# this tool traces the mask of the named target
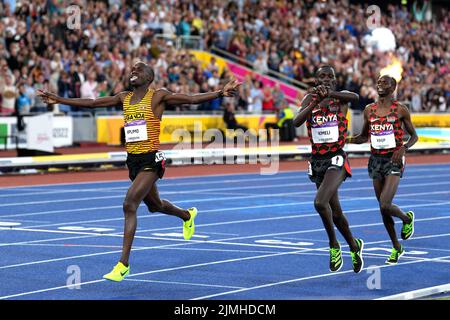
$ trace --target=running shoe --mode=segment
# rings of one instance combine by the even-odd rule
[[[364,265],[364,261],[363,260],[362,255],[364,244],[363,240],[361,239],[355,239],[355,241],[358,247],[358,250],[355,252],[350,251],[351,257],[352,259],[353,269],[355,273],[360,273],[362,270]]]
[[[197,215],[197,208],[194,207],[189,209],[188,210],[190,214],[190,219],[184,222],[183,225],[183,235],[185,240],[189,240],[193,235],[195,231],[195,225],[194,220]]]
[[[414,219],[415,221],[414,213],[413,211],[410,211],[406,212],[406,214],[411,220],[411,222],[409,223],[404,223],[402,227],[401,236],[401,237],[403,240],[407,240],[411,238],[414,233]]]
[[[110,273],[104,275],[103,278],[109,280],[119,282],[123,280],[125,276],[129,274],[130,270],[130,266],[126,267],[122,262],[118,262]]]
[[[332,272],[336,272],[340,270],[342,268],[343,264],[342,253],[340,247],[338,248],[331,248],[329,249],[330,255],[330,271]]]
[[[387,260],[386,259],[386,264],[397,264],[399,259],[405,252],[405,251],[402,245],[399,251],[398,249],[392,248],[391,254]]]

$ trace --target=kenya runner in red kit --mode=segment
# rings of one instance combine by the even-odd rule
[[[408,149],[417,142],[418,138],[407,107],[399,103],[393,99],[393,94],[396,88],[396,80],[389,76],[383,76],[378,79],[377,90],[379,97],[375,103],[367,105],[364,111],[364,122],[361,134],[355,137],[347,139],[349,143],[363,143],[367,141],[370,135],[371,155],[368,165],[369,176],[373,179],[373,184],[385,227],[393,244],[391,254],[386,261],[387,264],[396,264],[405,251],[403,247],[398,240],[395,230],[393,216],[401,219],[403,223],[401,234],[403,240],[410,239],[414,232],[414,213],[410,211],[404,213],[399,207],[392,203],[405,167],[405,154]],[[402,124],[410,136],[408,142],[403,143],[403,133]]]
[[[357,273],[361,272],[363,265],[362,253],[364,242],[360,239],[355,239],[351,233],[347,219],[342,211],[338,196],[338,188],[347,177],[351,177],[351,171],[347,156],[343,149],[346,141],[348,125],[346,115],[348,108],[348,102],[358,101],[358,95],[348,91],[335,92],[336,80],[334,69],[330,66],[322,66],[316,73],[316,86],[303,99],[299,111],[294,120],[294,124],[298,127],[306,122],[312,149],[312,155],[308,172],[311,181],[316,184],[317,192],[314,202],[315,209],[319,213],[328,236],[330,249],[330,272],[338,272],[343,266],[342,252],[334,230],[335,225],[348,243],[352,260],[353,270]]]

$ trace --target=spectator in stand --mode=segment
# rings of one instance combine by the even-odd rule
[[[265,86],[263,90],[263,95],[262,110],[265,112],[272,112],[276,110],[274,103],[274,99],[272,94],[272,90],[269,86]]]
[[[35,113],[40,113],[47,112],[48,110],[48,106],[40,97],[36,95],[35,98],[35,102],[33,106],[30,110],[30,112]],[[49,90],[49,81],[45,79],[43,74],[40,74],[35,84],[34,85],[34,89],[35,93],[39,90]]]
[[[34,87],[34,82],[32,77],[30,75],[25,81],[24,85],[26,94],[29,98],[31,101],[31,107],[35,105],[36,91],[36,90]]]
[[[66,72],[62,72],[57,84],[58,88],[58,95],[65,98],[69,98],[70,96],[71,83],[68,75]],[[61,104],[60,103],[58,107],[60,112],[67,113],[71,111],[71,106]]]
[[[220,82],[218,71],[214,70],[213,72],[212,70],[212,75],[207,81],[208,84],[211,89],[217,86]]]
[[[253,67],[255,71],[260,73],[263,74],[267,73],[269,71],[269,67],[268,66],[267,61],[264,56],[265,55],[260,54],[256,59],[253,64]]]
[[[211,72],[211,74],[215,72],[219,73],[219,64],[217,62],[215,57],[211,57],[209,64],[205,68]]]
[[[248,111],[253,113],[260,114],[262,111],[262,104],[264,96],[261,87],[261,82],[257,80],[253,83],[251,88],[250,89],[248,100],[249,101],[248,110]]]
[[[17,98],[17,103],[16,101],[17,107],[17,113],[22,115],[30,112],[32,102],[30,98],[26,95],[26,91],[24,83],[19,86],[19,95]]]
[[[326,2],[306,0],[255,1],[251,0],[217,1],[191,0],[187,6],[186,1],[145,0],[137,2],[115,0],[103,1],[86,1],[79,31],[67,29],[65,17],[61,14],[70,3],[66,0],[32,2],[21,2],[21,6],[4,5],[5,10],[0,10],[0,65],[5,61],[11,74],[32,79],[32,86],[43,84],[38,79],[42,74],[54,91],[59,90],[58,86],[67,71],[70,82],[69,97],[81,97],[81,86],[89,76],[89,70],[94,69],[106,79],[96,78],[97,82],[108,81],[108,91],[117,92],[127,89],[128,84],[125,76],[135,59],[147,60],[154,67],[157,76],[155,83],[166,87],[173,82],[180,86],[182,70],[195,69],[194,78],[198,88],[213,75],[212,69],[201,72],[202,68],[175,50],[175,42],[157,38],[157,34],[172,35],[203,35],[205,50],[211,50],[213,46],[237,55],[235,60],[262,73],[272,70],[280,72],[288,78],[312,84],[314,70],[323,63],[335,64],[339,88],[350,85],[363,91],[364,79],[376,79],[380,70],[389,62],[385,53],[379,52],[370,45],[365,18],[366,5],[355,1],[331,1]],[[428,5],[418,2],[407,6],[388,4],[387,10],[382,12],[382,25],[392,30],[397,40],[394,56],[402,60],[404,70],[403,79],[399,82],[397,99],[411,105],[414,99],[414,109],[442,111],[449,109],[449,92],[450,74],[448,48],[449,30],[449,13],[446,7],[438,8],[439,4]],[[238,108],[255,107],[249,91],[242,88]],[[415,89],[415,83],[421,83],[420,91]],[[274,93],[274,105],[278,104]],[[31,87],[27,82],[26,91]],[[356,79],[352,74],[360,74]],[[30,97],[34,108],[35,101]],[[215,76],[211,82],[215,85]]]
[[[232,99],[227,98],[225,102],[225,109],[223,117],[224,122],[226,125],[227,129],[233,129],[231,130],[242,129],[245,133],[248,129],[248,128],[238,123],[235,117],[235,107],[234,100]]]
[[[280,84],[277,82],[272,88],[272,94],[274,103],[274,107],[275,109],[279,109],[283,106],[285,101],[286,101],[286,97],[284,93],[281,89]]]
[[[94,99],[98,97],[99,95],[97,89],[98,84],[96,80],[96,75],[95,73],[91,71],[92,72],[88,72],[87,79],[81,86],[81,98],[87,98]]]

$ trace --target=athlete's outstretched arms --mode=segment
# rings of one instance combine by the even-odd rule
[[[128,92],[123,92],[119,93],[114,96],[95,98],[97,99],[73,98],[67,98],[61,97],[53,93],[41,90],[38,90],[37,95],[41,97],[45,103],[50,104],[54,104],[58,103],[78,107],[85,107],[89,108],[104,107],[110,107],[119,105],[122,103],[125,96]]]
[[[363,126],[361,132],[357,135],[353,137],[347,137],[346,139],[346,143],[362,144],[368,141],[369,133],[369,114],[371,106],[371,104],[370,104],[365,107],[363,115],[364,120],[363,121]]]
[[[418,141],[418,137],[415,129],[412,123],[410,113],[408,109],[405,105],[399,104],[399,116],[406,130],[410,136],[409,140],[398,150],[393,153],[391,160],[394,163],[402,164],[402,159],[408,149],[414,145]]]
[[[157,91],[161,92],[162,96],[161,102],[171,105],[186,104],[196,104],[204,102],[225,96],[226,97],[234,96],[237,92],[237,88],[242,84],[236,80],[231,80],[226,84],[222,90],[217,91],[198,94],[190,95],[185,94],[173,93],[165,89],[160,89]]]
[[[318,94],[310,93],[308,93],[303,99],[301,102],[301,105],[299,110],[293,121],[294,126],[299,127],[305,122],[311,113],[312,109],[317,105],[319,101],[319,97]]]

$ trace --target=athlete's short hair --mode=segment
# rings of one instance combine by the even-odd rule
[[[391,82],[394,87],[394,91],[395,90],[397,86],[397,82],[396,79],[391,76],[390,75]]]
[[[386,75],[379,76],[381,77],[379,78],[384,77],[389,78],[391,82],[391,86],[392,85],[394,86],[394,90],[395,90],[397,86],[397,82],[396,79],[391,76],[386,74]]]
[[[320,65],[316,70],[315,74],[316,76],[318,72],[322,69],[330,69],[334,72],[332,73],[335,73],[334,67],[330,65],[326,64],[322,64],[324,65]]]
[[[154,73],[153,69],[150,65],[146,64],[145,65],[144,69],[147,74],[148,72],[148,74],[150,77],[153,82],[154,77]]]

